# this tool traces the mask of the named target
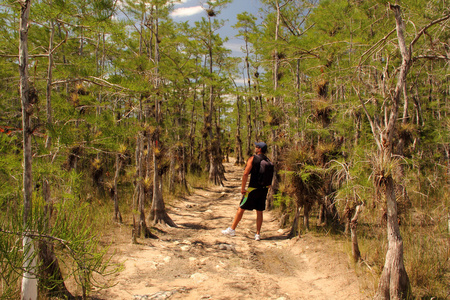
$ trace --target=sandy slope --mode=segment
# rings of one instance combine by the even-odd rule
[[[369,295],[360,289],[357,277],[350,265],[348,256],[342,253],[342,244],[328,239],[308,235],[290,240],[286,239],[286,231],[280,230],[277,222],[269,212],[265,212],[261,241],[254,241],[255,219],[255,212],[246,212],[237,230],[237,236],[233,237],[222,236],[220,231],[230,225],[240,199],[240,180],[243,169],[226,163],[227,168],[225,187],[216,187],[206,190],[196,189],[192,195],[168,208],[169,214],[180,228],[163,228],[157,233],[159,240],[139,240],[140,244],[136,245],[131,244],[131,227],[124,225],[115,229],[112,239],[114,249],[117,253],[114,259],[123,263],[125,269],[113,278],[117,284],[112,288],[93,292],[92,296],[98,299],[368,299]]]

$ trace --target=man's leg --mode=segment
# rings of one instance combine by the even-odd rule
[[[238,211],[237,211],[232,224],[231,229],[235,230],[238,224],[242,218],[243,214],[244,214],[245,210],[240,207],[239,206]]]
[[[257,214],[256,227],[256,234],[258,234],[259,236],[260,233],[263,221],[263,211],[258,211],[257,209],[256,214]]]

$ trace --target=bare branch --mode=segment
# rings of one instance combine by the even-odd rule
[[[88,82],[101,86],[110,87],[128,91],[131,92],[137,92],[139,91],[134,91],[119,85],[113,84],[109,82],[108,81],[97,77],[91,76],[88,77],[93,79],[95,80],[90,80],[86,78],[76,78],[63,80],[52,82],[52,85],[63,84],[68,83],[81,81]],[[100,83],[98,82],[96,81],[100,81]]]
[[[362,58],[372,52],[372,50],[376,47],[381,43],[386,41],[396,30],[397,29],[392,29],[387,35],[381,39],[371,47],[365,52],[361,55],[361,58],[359,64],[358,64],[359,66],[363,64],[368,58],[368,55],[367,58],[363,60],[365,61],[361,61]]]
[[[412,58],[413,62],[414,62],[420,59],[438,60],[443,60],[450,61],[450,57],[449,57],[442,55],[419,55]]]
[[[360,101],[365,113],[371,127],[372,132],[376,143],[378,147],[381,147],[381,143],[379,139],[377,137],[378,126],[376,126],[372,119],[360,94],[358,88],[357,90],[355,86],[353,86],[353,88],[355,91]]]
[[[410,50],[412,47],[425,32],[427,29],[436,24],[446,20],[450,19],[450,14],[447,14],[447,15],[439,19],[434,20],[427,25],[423,28],[420,31],[416,36],[412,42],[410,44]]]

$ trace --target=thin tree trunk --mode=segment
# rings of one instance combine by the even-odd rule
[[[48,67],[47,76],[46,99],[46,106],[47,124],[47,128],[51,126],[53,122],[52,119],[51,96],[52,86],[51,87],[52,81],[53,58],[53,44],[55,29],[53,20],[50,21],[51,28],[49,45],[48,54]],[[51,136],[48,129],[47,132],[47,137],[45,146],[48,150],[51,146]],[[51,1],[50,4],[51,6]]]
[[[272,159],[274,162],[274,172],[275,176],[273,176],[272,184],[267,196],[267,207],[271,209],[274,199],[274,195],[278,192],[279,186],[279,179],[277,175],[279,167],[278,158],[278,148],[276,144],[275,144],[278,138],[278,129],[272,129],[272,143],[274,143],[271,148],[272,148]],[[279,31],[281,19],[281,9],[280,4],[278,0],[276,0],[276,18],[275,35],[274,39],[275,43],[273,68],[273,86],[275,94],[278,88],[279,56],[277,41],[278,42]],[[275,95],[273,98],[273,105],[276,107],[280,105],[280,101],[279,96]],[[306,213],[306,207],[304,211]]]
[[[46,294],[50,297],[71,298],[73,297],[67,289],[65,285],[58,259],[55,254],[53,244],[52,242],[45,240],[39,240],[39,257],[42,262],[40,269],[42,284],[44,286]],[[44,178],[42,186],[43,197],[45,202],[43,218],[44,218],[44,225],[47,231],[49,230],[50,224],[49,220],[51,219],[52,211],[52,206],[50,198],[50,187],[48,181]]]
[[[141,132],[138,137],[139,141],[139,157],[137,162],[138,166],[138,177],[137,181],[138,189],[138,199],[137,204],[138,202],[139,220],[139,225],[138,236],[144,233],[144,236],[146,236],[148,230],[145,219],[145,202],[144,179],[144,160],[145,162],[143,147],[143,137]]]
[[[22,281],[22,285],[21,298],[24,300],[37,299],[38,295],[37,285],[38,285],[36,262],[36,252],[34,246],[34,241],[27,235],[27,231],[31,230],[32,218],[32,158],[31,139],[32,135],[31,128],[31,119],[33,112],[33,106],[37,101],[37,95],[34,89],[29,87],[28,58],[28,22],[30,13],[31,1],[29,0],[19,1],[21,7],[20,22],[19,61],[20,83],[20,94],[22,106],[23,149],[23,196],[24,200],[23,217],[23,225],[24,229],[23,242],[23,252],[24,256],[23,267],[24,271]]]
[[[448,209],[447,218],[448,218],[447,223],[448,221],[448,235],[449,233],[448,242],[447,259],[448,261],[450,258],[450,209]]]
[[[118,179],[122,165],[122,161],[121,154],[117,152],[116,157],[116,169],[114,178],[113,189],[114,210],[114,220],[117,222],[122,223],[122,217],[119,209],[118,188]]]
[[[309,231],[309,215],[311,207],[311,204],[305,202],[304,207],[303,224],[306,231]]]
[[[242,148],[241,131],[240,133],[241,125],[240,104],[240,97],[238,94],[236,102],[237,111],[236,126],[235,147],[235,154],[236,158],[235,165],[242,165],[244,164],[244,160],[243,155]]]
[[[214,136],[213,125],[213,115],[215,111],[214,104],[214,88],[211,83],[209,90],[209,111],[207,120],[209,137],[211,146],[209,150],[209,180],[215,184],[223,186],[224,173],[223,171],[224,169],[222,165],[222,158],[220,154],[220,135]],[[212,17],[208,16],[209,24],[209,73],[213,75],[213,58],[212,31],[211,18]]]
[[[247,156],[251,156],[253,152],[252,141],[252,124],[251,120],[252,112],[252,102],[251,97],[247,97],[247,109],[248,107],[247,114]]]
[[[252,155],[253,148],[252,145],[252,133],[253,129],[252,124],[252,117],[253,113],[252,108],[253,97],[251,95],[251,79],[250,75],[249,56],[248,41],[246,37],[245,40],[245,48],[246,50],[245,65],[247,76],[247,91],[248,107],[249,109],[247,118],[248,130],[248,156]],[[256,112],[254,115],[255,119],[256,120]],[[255,137],[259,134],[255,133]],[[254,122],[255,126],[256,122]]]
[[[350,225],[351,236],[352,246],[352,255],[355,262],[357,262],[360,260],[361,256],[358,244],[357,235],[357,226],[359,214],[361,210],[361,205],[357,205],[355,213],[351,220]]]
[[[294,218],[293,224],[292,225],[291,230],[288,235],[288,238],[292,238],[298,235],[299,237],[300,235],[300,231],[298,227],[299,217],[300,219],[300,213],[301,207],[297,206],[296,214]]]
[[[162,223],[173,227],[177,227],[166,211],[162,191],[162,180],[159,166],[161,154],[161,145],[159,137],[160,133],[160,126],[162,122],[160,103],[160,95],[155,95],[155,116],[157,127],[154,137],[153,166],[154,164],[153,191],[153,198],[150,215],[150,218],[154,224]],[[158,11],[156,8],[152,13],[156,14],[154,30],[155,36],[154,40],[155,44],[155,60],[156,65],[155,72],[155,88],[158,89],[160,84],[159,73],[159,64],[160,58],[158,42],[159,38],[159,30],[158,19],[157,15]]]

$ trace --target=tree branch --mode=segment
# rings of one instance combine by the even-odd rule
[[[360,94],[358,88],[357,90],[355,86],[353,86],[353,88],[355,91],[360,101],[365,113],[371,127],[372,132],[376,143],[378,147],[381,147],[381,143],[379,139],[377,137],[378,131],[377,133],[378,127],[373,121],[370,115]]]
[[[439,19],[435,20],[431,22],[423,28],[420,31],[416,36],[412,42],[410,44],[410,50],[412,47],[425,32],[427,29],[436,24],[446,20],[449,19],[450,19],[450,14],[447,14],[447,15]]]

